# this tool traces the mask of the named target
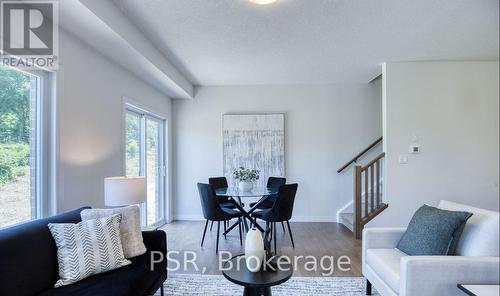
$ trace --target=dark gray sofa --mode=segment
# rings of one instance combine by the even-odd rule
[[[143,237],[147,250],[146,254],[131,258],[132,264],[112,271],[92,276],[74,284],[58,288],[53,288],[58,276],[58,266],[56,245],[48,228],[48,223],[77,223],[81,221],[80,214],[84,207],[76,210],[51,217],[32,221],[8,228],[0,230],[0,295],[7,296],[57,295],[114,296],[134,296],[153,295],[159,288],[163,296],[163,282],[167,279],[166,260],[166,234],[162,231],[143,231]],[[152,251],[161,251],[164,256],[163,262],[155,263],[152,269],[150,256]]]

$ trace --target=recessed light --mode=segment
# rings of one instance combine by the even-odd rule
[[[249,0],[250,2],[261,5],[266,5],[271,4],[277,1],[278,0]]]

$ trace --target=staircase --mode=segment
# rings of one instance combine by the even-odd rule
[[[353,232],[354,232],[354,213],[350,213],[349,212],[345,213],[341,213],[340,218],[340,222]]]
[[[382,153],[363,166],[359,165],[355,165],[354,170],[354,185],[353,208],[353,212],[340,213],[340,222],[352,231],[357,239],[361,239],[363,229],[366,224],[388,207],[388,204],[384,202],[383,189],[383,162],[385,158],[385,153]],[[336,172],[341,173],[351,165],[356,163],[363,155],[382,142],[383,138],[380,138],[362,151]]]

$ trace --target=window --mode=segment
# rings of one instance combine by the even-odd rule
[[[166,175],[165,158],[165,143],[164,139],[165,121],[156,115],[147,112],[127,104],[125,116],[125,171],[127,176],[146,176],[147,184],[147,196],[146,203],[141,206],[141,217],[143,226],[155,226],[165,223],[165,179]]]
[[[0,66],[0,228],[16,224],[28,220],[41,217],[46,213],[47,206],[42,177],[42,172],[46,166],[45,156],[48,150],[44,148],[46,129],[46,105],[45,94],[48,90],[47,84],[48,74],[44,72],[30,73]]]

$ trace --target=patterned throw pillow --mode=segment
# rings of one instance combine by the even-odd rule
[[[116,214],[121,214],[122,219],[120,223],[120,232],[122,245],[125,258],[130,258],[144,254],[147,250],[144,244],[141,230],[140,213],[140,208],[136,205],[130,205],[132,206],[104,209],[86,209],[81,212],[81,216],[82,220],[98,219],[110,216]]]
[[[121,220],[121,215],[114,215],[112,216],[100,219],[83,221],[77,224],[63,223],[49,223],[48,226],[56,243],[60,278],[55,284],[55,288],[74,283],[95,274],[101,273],[121,267],[132,263],[124,257],[120,235],[119,225]]]

